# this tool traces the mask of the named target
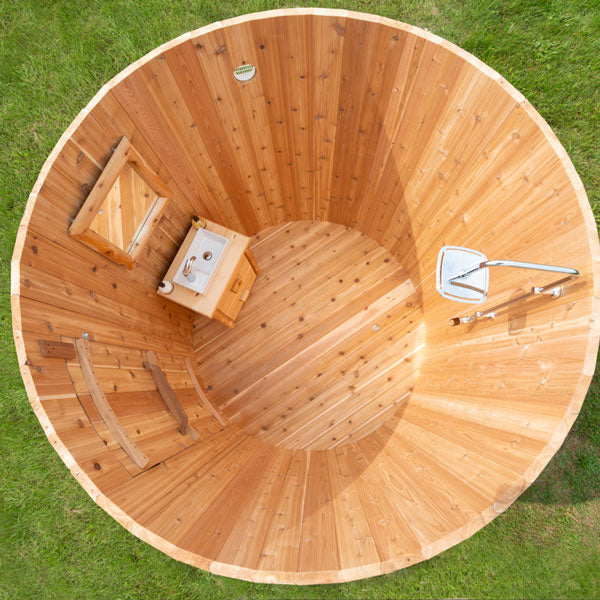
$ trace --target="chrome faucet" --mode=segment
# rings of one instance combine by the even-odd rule
[[[185,277],[188,277],[192,272],[193,263],[196,259],[198,257],[194,256],[190,256],[186,261],[184,265],[183,270],[182,272]]]

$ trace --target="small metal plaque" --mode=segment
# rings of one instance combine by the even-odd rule
[[[233,72],[234,76],[238,81],[245,82],[250,80],[254,77],[256,73],[256,69],[253,65],[249,64],[244,64],[237,67]]]

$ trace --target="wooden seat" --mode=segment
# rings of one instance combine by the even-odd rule
[[[505,509],[535,479],[562,443],[582,404],[594,369],[598,343],[598,269],[600,254],[595,222],[580,180],[564,149],[535,109],[499,75],[466,52],[428,32],[380,17],[326,9],[289,9],[236,18],[183,35],[138,60],[105,86],[67,129],[43,167],[29,199],[17,237],[12,268],[13,323],[19,366],[32,407],[52,445],[91,498],[132,533],[174,558],[218,574],[261,582],[311,584],[346,581],[387,573],[422,561],[469,537]],[[130,271],[67,235],[69,228],[124,135],[171,193],[167,207]],[[252,237],[252,250],[261,272],[233,328],[197,315],[156,292],[195,214]],[[475,248],[489,256],[568,265],[581,272],[558,297],[540,296],[512,305],[492,319],[450,328],[449,320],[472,312],[436,292],[436,262],[440,246],[454,244]],[[111,412],[148,461],[142,468],[125,452],[95,410],[79,361],[58,344],[87,339],[96,376]],[[504,269],[495,274],[489,297],[490,307],[547,282],[528,272]],[[152,356],[198,437],[189,436],[162,399],[147,358]],[[242,84],[232,74],[242,63],[256,66],[256,77]]]

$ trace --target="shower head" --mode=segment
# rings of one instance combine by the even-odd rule
[[[444,297],[453,300],[469,303],[483,303],[487,298],[489,279],[489,268],[479,268],[480,264],[487,261],[487,257],[481,252],[467,248],[451,246],[443,246],[439,252],[436,273],[436,283],[438,292]],[[473,268],[478,267],[454,282],[453,279],[458,275]]]

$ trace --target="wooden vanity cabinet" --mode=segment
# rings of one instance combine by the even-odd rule
[[[174,280],[176,273],[181,271],[187,252],[191,245],[198,229],[196,221],[191,227],[177,254],[171,264],[162,283],[167,285],[159,286],[157,293],[210,318],[217,320],[229,327],[233,327],[239,313],[249,296],[253,284],[259,272],[258,266],[249,249],[250,238],[239,233],[209,221],[204,221],[206,230],[227,238],[228,243],[203,294],[178,284]]]

